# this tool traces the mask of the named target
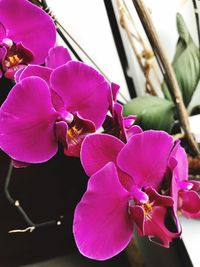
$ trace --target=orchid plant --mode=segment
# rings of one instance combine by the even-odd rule
[[[172,63],[171,64],[173,68],[185,107],[187,108],[188,115],[198,114],[198,102],[193,100],[199,81],[200,66],[199,57],[199,49],[200,43],[197,45],[193,39],[192,35],[184,18],[180,13],[176,13],[176,24],[178,36]],[[145,129],[160,129],[172,134],[178,116],[175,103],[174,103],[168,87],[170,87],[164,79],[160,79],[156,88],[149,92],[146,88],[146,95],[136,97],[125,106],[124,110],[124,114],[137,114],[137,124],[141,126]],[[144,47],[143,49],[143,54],[148,53],[153,54],[152,59],[153,61],[155,52],[150,48],[146,53]],[[196,26],[199,37],[198,13],[197,15],[194,6],[194,13],[197,18]],[[153,83],[156,79],[149,78],[146,83],[146,87],[147,87],[149,80]],[[150,69],[148,72],[144,67],[143,74],[148,73],[150,76]],[[155,61],[156,66],[160,69],[159,64]],[[165,114],[165,121],[162,120],[163,114]],[[150,67],[154,70],[154,65]],[[148,108],[148,112],[146,112],[147,106]],[[146,64],[148,63],[144,60]]]
[[[66,47],[55,46],[56,38],[56,29],[50,16],[40,8],[26,0],[15,0],[15,7],[20,13],[16,15],[12,0],[0,0],[1,76],[11,80],[15,83],[0,108],[0,147],[11,159],[14,167],[19,168],[34,164],[46,162],[57,153],[58,145],[62,145],[64,156],[69,157],[78,157],[89,179],[87,189],[77,206],[74,215],[73,230],[75,241],[80,252],[87,257],[98,260],[103,260],[111,258],[123,250],[134,236],[133,231],[135,226],[140,236],[148,236],[150,240],[159,244],[164,247],[168,247],[174,238],[181,237],[181,227],[178,216],[179,211],[188,218],[200,218],[200,197],[198,193],[200,186],[200,182],[188,180],[188,164],[186,152],[179,141],[174,141],[171,135],[164,131],[158,130],[143,130],[135,124],[136,117],[132,115],[125,117],[123,113],[123,107],[117,100],[117,96],[120,89],[117,84],[109,82],[99,71],[81,62],[72,59]],[[171,221],[174,227],[167,226],[166,220]]]

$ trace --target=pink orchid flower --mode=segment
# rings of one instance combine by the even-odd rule
[[[75,211],[73,229],[76,243],[81,253],[86,256],[93,259],[104,260],[116,255],[126,247],[132,237],[134,224],[136,224],[141,235],[146,235],[153,239],[158,239],[163,246],[168,247],[173,238],[181,234],[170,231],[164,223],[168,215],[168,208],[172,207],[174,202],[172,198],[168,196],[163,196],[157,192],[164,179],[167,168],[168,160],[174,144],[171,136],[164,132],[160,131],[146,131],[133,135],[130,139],[127,144],[112,136],[108,135],[93,134],[86,137],[82,145],[81,154],[81,158],[82,164],[88,176],[91,176],[89,180],[87,189]]]
[[[30,64],[24,68],[19,70],[15,73],[15,80],[17,83],[19,82],[26,77],[35,76],[39,77],[46,81],[50,87],[50,77],[53,70],[67,63],[72,60],[72,59],[69,52],[65,47],[61,46],[55,46],[57,47],[53,47],[48,51],[48,55],[45,59],[45,66],[41,66],[32,64]]]
[[[175,200],[174,205],[174,213],[176,214],[178,209],[184,216],[190,218],[200,218],[200,195],[197,193],[200,189],[200,182],[198,181],[188,179],[188,162],[187,155],[184,149],[181,147],[178,141],[172,152],[169,164],[172,173],[171,190],[171,194],[174,200]]]
[[[127,142],[132,135],[138,133],[142,132],[141,128],[139,126],[135,125],[134,126],[135,119],[136,121],[136,116],[132,116],[132,115],[124,117],[123,114],[123,108],[121,104],[117,103],[117,96],[120,86],[114,83],[111,83],[111,88],[112,96],[110,100],[110,115],[107,115],[106,119],[103,125],[104,131],[106,133],[115,136],[121,140],[125,143]]]
[[[53,20],[40,8],[25,0],[14,0],[1,0],[0,3],[0,76],[2,76],[4,72],[6,77],[13,80],[15,72],[30,63],[35,64],[43,64],[50,48],[55,45],[56,37],[56,31]]]
[[[92,68],[82,63],[74,61],[68,61],[67,64],[61,66],[53,70],[47,67],[33,66],[28,67],[17,76],[18,83],[13,88],[0,109],[0,148],[4,151],[12,158],[17,161],[28,163],[36,163],[45,162],[56,154],[58,147],[58,142],[62,143],[66,154],[72,156],[79,156],[81,143],[87,134],[95,131],[100,128],[106,116],[109,107],[110,91],[109,85],[102,75]]]

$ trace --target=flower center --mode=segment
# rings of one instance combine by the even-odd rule
[[[75,123],[75,125],[69,128],[67,132],[67,136],[74,144],[78,144],[77,137],[81,134],[82,130],[83,129],[79,129],[76,125]]]
[[[11,39],[5,38],[0,44],[0,58],[1,70],[5,72],[5,77],[9,79],[14,79],[14,75],[16,71],[33,60],[33,54],[20,43],[18,44],[14,43]]]
[[[16,66],[20,64],[23,60],[20,56],[21,55],[15,54],[10,56],[9,56],[5,59],[5,63],[4,61],[6,67],[8,68]]]
[[[145,216],[149,216],[150,211],[152,210],[153,204],[154,203],[150,203],[148,200],[147,202],[141,205],[144,211]]]

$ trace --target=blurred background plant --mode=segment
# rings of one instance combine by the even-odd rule
[[[200,78],[199,53],[199,48],[195,43],[190,34],[184,19],[181,14],[177,13],[176,18],[179,37],[177,41],[176,49],[171,68],[169,61],[165,55],[156,32],[156,28],[153,24],[149,15],[149,12],[142,1],[133,1],[143,25],[152,47],[148,48],[140,36],[135,37],[132,33],[131,26],[134,26],[133,20],[125,5],[124,1],[118,1],[121,18],[121,23],[125,30],[133,47],[133,52],[137,53],[137,57],[140,66],[146,80],[146,95],[135,98],[124,106],[124,114],[137,114],[137,119],[136,123],[145,129],[158,129],[166,131],[169,133],[181,133],[180,129],[175,128],[177,121],[179,125],[184,131],[184,133],[190,144],[191,150],[195,154],[199,154],[199,149],[191,133],[189,123],[188,116],[197,112],[199,106],[194,106],[191,111],[186,110],[190,103]],[[141,53],[135,51],[135,43],[139,41]],[[199,36],[198,14],[195,13],[197,30]],[[159,78],[158,72],[162,72],[164,80]],[[153,83],[158,82],[154,90]],[[151,75],[153,71],[154,76]]]

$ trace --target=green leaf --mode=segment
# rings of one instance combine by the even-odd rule
[[[200,105],[196,105],[198,106],[194,106],[191,111],[190,113],[190,117],[191,116],[195,115],[200,114]]]
[[[171,101],[157,97],[153,96],[140,96],[142,97],[137,97],[132,100],[124,106],[123,113],[125,116],[132,115],[137,115],[137,117],[136,124],[137,124],[142,127],[143,130],[155,129],[156,130],[163,130],[169,133],[170,133],[171,130],[174,123],[174,114],[175,110],[174,105]]]
[[[180,87],[185,105],[188,106],[191,100],[193,94],[197,86],[198,82],[200,78],[200,57],[199,50],[192,38],[189,32],[182,16],[177,12],[177,28],[179,35],[179,37],[176,48],[176,52],[173,60],[172,65],[176,75],[178,83]],[[165,82],[163,82],[162,87],[164,93],[166,98],[171,99],[168,89]]]

